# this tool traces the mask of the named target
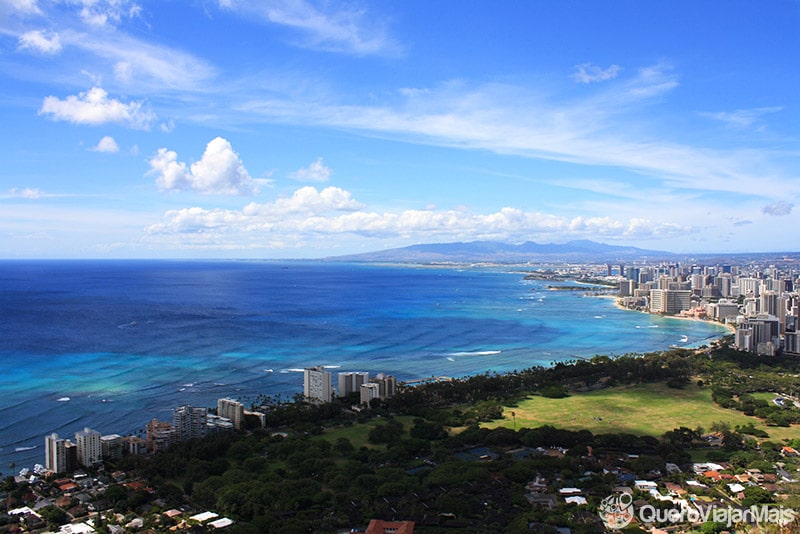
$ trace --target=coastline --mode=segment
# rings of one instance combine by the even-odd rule
[[[691,317],[676,315],[663,315],[655,314],[642,310],[629,308],[621,304],[619,297],[612,295],[598,295],[599,298],[608,298],[614,300],[614,304],[618,309],[632,312],[636,312],[648,315],[672,319],[707,323],[725,328],[729,334],[735,333],[736,327],[727,323],[723,323],[707,319],[702,319],[695,317]]]

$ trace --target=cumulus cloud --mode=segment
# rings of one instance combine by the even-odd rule
[[[762,213],[772,216],[785,216],[791,214],[794,204],[783,201],[780,201],[775,203],[768,205],[762,207]]]
[[[332,174],[332,170],[323,164],[322,158],[319,158],[307,167],[298,170],[291,174],[291,177],[299,181],[320,182],[327,182],[330,178]]]
[[[53,96],[46,97],[39,112],[40,115],[48,115],[55,120],[61,120],[78,124],[99,125],[109,123],[123,124],[134,128],[148,129],[155,118],[155,114],[145,109],[142,102],[133,101],[126,103],[110,98],[106,91],[98,87],[94,87],[88,91],[69,96],[63,100]]]
[[[161,190],[190,190],[203,194],[240,195],[250,195],[259,191],[258,181],[251,177],[228,140],[218,137],[209,142],[201,159],[187,168],[187,164],[178,161],[177,153],[161,147],[157,153],[149,162],[151,169],[148,173],[156,175],[156,183]]]
[[[18,50],[27,50],[46,55],[54,55],[59,53],[62,48],[61,40],[59,34],[55,32],[50,33],[40,30],[32,30],[21,35],[19,39]]]
[[[327,187],[321,190],[307,186],[297,190],[289,197],[283,197],[269,203],[251,203],[240,210],[193,207],[167,211],[161,222],[147,227],[147,233],[154,235],[216,235],[221,242],[234,243],[256,242],[280,236],[293,236],[310,239],[343,234],[384,239],[398,238],[418,240],[457,239],[485,239],[516,240],[537,237],[552,240],[581,237],[601,237],[611,239],[641,239],[683,236],[694,232],[695,228],[669,223],[660,223],[643,219],[618,220],[612,217],[566,217],[550,214],[528,212],[509,206],[492,213],[482,214],[460,209],[445,210],[425,209],[382,213],[368,210],[347,191],[336,187]]]
[[[113,137],[109,136],[105,136],[100,139],[97,145],[89,149],[96,152],[111,153],[116,153],[119,151],[119,147]]]
[[[575,72],[571,75],[572,79],[579,83],[587,84],[597,82],[610,80],[616,78],[622,69],[619,65],[613,64],[605,69],[590,63],[586,63],[574,66]]]
[[[243,208],[243,213],[248,216],[279,217],[294,215],[308,216],[315,215],[320,215],[331,212],[340,211],[346,212],[359,210],[365,206],[353,199],[351,193],[337,187],[327,187],[320,191],[311,186],[306,186],[295,191],[291,197],[281,198],[272,203],[264,204],[251,203]]]

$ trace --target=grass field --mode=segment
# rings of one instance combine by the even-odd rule
[[[644,385],[617,387],[587,393],[575,394],[567,398],[555,399],[533,396],[521,401],[517,406],[504,406],[504,418],[483,425],[490,428],[501,426],[512,428],[514,424],[512,412],[516,414],[516,428],[549,425],[572,430],[587,429],[594,433],[608,433],[621,432],[642,435],[661,436],[667,431],[683,426],[694,429],[700,426],[707,430],[716,422],[727,422],[733,427],[750,423],[766,431],[774,441],[800,437],[800,425],[790,428],[768,427],[757,418],[746,416],[738,411],[723,409],[712,402],[710,389],[688,385],[683,389],[672,389],[663,384],[648,384]]]
[[[334,428],[326,430],[320,437],[332,442],[341,437],[347,438],[356,449],[362,446],[375,447],[368,440],[370,430],[375,426],[384,422],[382,419],[375,419],[366,423]],[[395,421],[400,422],[403,426],[403,431],[406,432],[413,426],[414,417],[408,416],[399,416],[394,418]]]

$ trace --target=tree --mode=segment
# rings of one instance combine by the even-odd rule
[[[774,502],[774,498],[770,492],[759,486],[749,486],[744,490],[745,497],[742,501],[742,505],[746,508],[756,505],[770,503]]]
[[[68,519],[66,512],[60,508],[50,505],[42,508],[38,511],[39,515],[45,520],[51,529],[56,530],[63,524],[67,523]]]

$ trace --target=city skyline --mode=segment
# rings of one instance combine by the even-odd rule
[[[0,258],[319,258],[430,243],[477,241],[560,243],[581,239],[682,253],[778,252],[796,249],[798,177],[798,109],[793,105],[799,73],[792,68],[800,6],[796,1],[645,4],[547,3],[327,3],[307,1],[246,2],[235,0],[161,3],[125,0],[0,0],[0,75],[5,89],[1,104],[4,171],[0,177]]]

